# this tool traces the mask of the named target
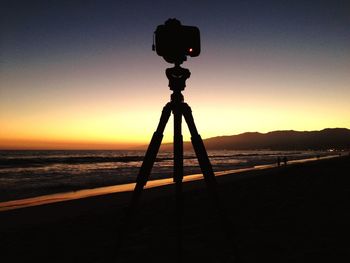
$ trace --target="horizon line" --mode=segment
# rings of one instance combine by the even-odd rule
[[[18,150],[23,151],[31,151],[38,150],[42,151],[47,150],[74,150],[78,151],[87,150],[95,151],[102,150],[119,150],[123,151],[132,150],[145,150],[147,147],[149,142],[141,142],[137,143],[133,142],[112,142],[80,141],[58,140],[41,140],[11,139],[5,139],[0,146],[0,151],[14,151]],[[336,127],[334,128],[325,128],[318,130],[306,130],[300,131],[291,129],[287,130],[276,130],[265,132],[243,132],[238,134],[228,135],[220,135],[204,138],[204,140],[212,138],[223,137],[235,136],[247,133],[256,133],[265,134],[273,132],[293,131],[296,132],[310,132],[321,131],[329,129],[344,129],[349,130],[349,128],[344,128]],[[162,144],[171,144],[172,141],[168,142],[166,141]],[[19,144],[25,144],[28,146],[23,146]]]

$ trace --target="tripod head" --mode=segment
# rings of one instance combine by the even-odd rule
[[[189,70],[185,68],[183,68],[177,64],[174,67],[166,69],[166,75],[169,80],[169,84],[170,90],[172,90],[175,92],[179,91],[180,93],[186,87],[186,83],[185,85],[186,80],[190,77],[191,74]]]
[[[166,71],[166,75],[169,81],[169,85],[168,85],[173,92],[171,96],[171,101],[178,102],[183,102],[184,98],[181,92],[186,86],[186,81],[190,76],[191,74],[189,70],[185,68],[182,68],[179,64],[175,64],[175,66],[171,68],[167,68]]]

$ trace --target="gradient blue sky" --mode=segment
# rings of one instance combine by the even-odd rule
[[[170,99],[164,69],[170,65],[151,51],[152,35],[155,28],[169,17],[180,19],[183,24],[197,26],[201,29],[202,55],[183,64],[193,72],[183,95],[192,107],[198,127],[203,137],[236,134],[247,131],[257,131],[264,132],[283,129],[314,130],[330,127],[350,127],[350,29],[350,1],[251,1],[2,1],[1,16],[0,69],[0,148],[44,148],[119,147],[147,143],[157,124],[162,107]],[[171,141],[171,123],[166,131],[165,141]],[[189,134],[185,129],[185,140]]]

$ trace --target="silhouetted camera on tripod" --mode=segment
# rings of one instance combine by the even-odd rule
[[[159,56],[161,56],[169,63],[181,64],[184,60],[185,62],[188,56],[195,57],[200,55],[200,32],[198,28],[194,26],[187,26],[181,25],[180,21],[176,19],[168,19],[164,25],[159,25],[154,33],[154,37],[155,43],[153,43],[153,50],[155,50]]]
[[[175,185],[176,195],[176,214],[177,236],[177,250],[178,262],[181,262],[182,252],[182,241],[183,201],[182,186],[184,174],[184,167],[182,125],[182,118],[184,117],[189,129],[191,136],[191,141],[209,193],[225,227],[226,232],[228,223],[220,203],[218,194],[216,188],[216,178],[202,139],[196,127],[190,106],[184,102],[184,98],[182,92],[186,86],[186,81],[191,75],[189,70],[179,65],[185,61],[188,56],[195,57],[200,54],[200,33],[197,27],[181,25],[180,21],[176,19],[168,19],[164,25],[159,25],[154,33],[155,41],[152,48],[169,63],[175,63],[174,67],[166,69],[166,75],[169,81],[169,86],[172,91],[171,100],[163,108],[159,123],[148,147],[137,177],[135,186],[125,220],[126,225],[122,230],[120,236],[121,240],[131,222],[132,215],[134,214],[142,192],[147,183],[161,145],[164,131],[172,112],[174,118],[173,169],[173,181]]]

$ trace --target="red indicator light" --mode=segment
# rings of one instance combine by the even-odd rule
[[[194,50],[191,48],[189,48],[189,52],[192,52]]]

